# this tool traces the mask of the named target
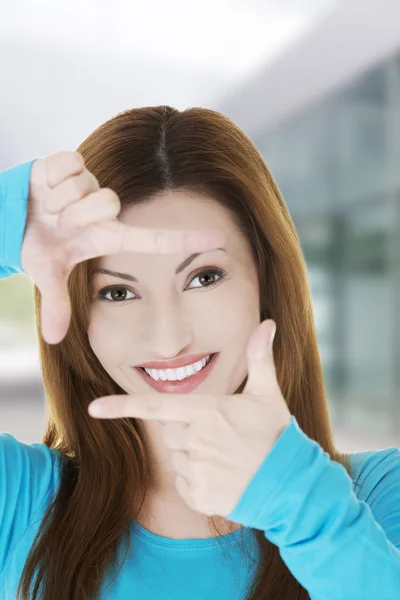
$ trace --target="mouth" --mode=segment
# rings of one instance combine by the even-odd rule
[[[206,365],[200,370],[182,380],[171,381],[167,380],[165,381],[161,379],[157,380],[153,379],[145,370],[143,367],[133,367],[147,384],[157,391],[167,393],[188,393],[200,385],[210,373],[220,353],[214,353],[210,355],[210,359]]]

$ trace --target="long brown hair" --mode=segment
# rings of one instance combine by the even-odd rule
[[[112,188],[118,195],[123,207],[145,201],[165,190],[191,190],[211,196],[227,208],[238,226],[250,242],[259,277],[261,320],[272,318],[277,324],[274,352],[278,381],[291,413],[295,416],[302,430],[350,473],[349,456],[335,449],[316,333],[308,274],[296,230],[276,184],[262,156],[247,135],[225,115],[209,109],[191,108],[181,112],[166,105],[125,110],[97,128],[78,148],[88,169],[96,176],[101,187]],[[105,575],[116,570],[117,552],[123,540],[130,548],[129,528],[142,506],[148,490],[150,476],[145,443],[137,421],[132,418],[97,420],[88,415],[87,407],[96,397],[125,393],[106,372],[91,349],[87,334],[91,301],[89,283],[98,258],[75,265],[68,282],[72,308],[72,320],[67,336],[57,345],[47,344],[40,333],[41,296],[38,287],[34,286],[35,311],[43,382],[47,402],[48,418],[42,443],[59,451],[61,459],[61,483],[53,502],[49,506],[25,564],[18,589],[18,600],[27,600],[36,568],[37,574],[32,600],[38,600],[39,586],[44,591],[43,600],[85,600],[98,597]],[[309,599],[309,594],[293,576],[280,556],[278,548],[266,538],[263,531],[250,529],[259,550],[259,558],[245,600]],[[208,517],[210,526],[218,534],[213,517]],[[236,393],[243,391],[245,380]]]

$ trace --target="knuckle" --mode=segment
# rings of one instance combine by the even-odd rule
[[[78,152],[62,150],[49,155],[38,161],[43,172],[44,183],[53,189],[61,181],[69,175],[70,176],[81,171],[84,166],[84,159]]]
[[[70,227],[74,220],[75,219],[74,214],[74,206],[72,205],[64,209],[59,215],[57,225],[62,228],[66,228]]]
[[[85,179],[80,176],[75,176],[70,179],[72,189],[72,193],[76,196],[82,197],[82,195],[86,192],[87,186]]]
[[[92,172],[88,171],[87,171],[90,177],[91,177],[91,181],[93,184],[94,188],[98,190],[100,189],[100,185],[98,180],[94,174]]]
[[[81,170],[84,166],[84,160],[81,154],[75,151],[63,150],[50,155],[47,159],[48,169],[50,177],[56,177],[60,172],[64,172],[66,170],[71,173],[75,173]]]
[[[125,414],[129,414],[130,410],[132,409],[131,398],[125,398],[121,403],[121,408],[123,413]]]
[[[106,198],[108,202],[108,204],[112,207],[114,212],[118,209],[117,215],[121,208],[121,204],[120,200],[118,196],[114,191],[109,188],[104,188],[106,191]]]
[[[164,231],[162,230],[158,230],[155,234],[154,242],[156,247],[157,251],[161,252],[165,249],[166,243],[166,236]]]
[[[196,429],[193,426],[193,424],[190,424],[187,429],[186,438],[187,444],[190,448],[194,450],[198,447],[198,437]]]
[[[69,153],[68,151],[69,157],[69,159],[71,163],[72,168],[83,168],[85,164],[83,156],[77,151],[70,151]]]
[[[58,151],[47,156],[42,159],[46,163],[49,174],[53,176],[53,171],[58,169],[65,161],[70,161],[69,156],[70,152],[66,151]]]
[[[160,405],[158,398],[151,395],[146,395],[145,398],[145,402],[146,408],[150,413],[154,413],[155,412],[159,409]]]

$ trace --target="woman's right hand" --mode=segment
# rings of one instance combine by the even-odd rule
[[[119,197],[110,188],[101,188],[95,176],[86,169],[82,155],[74,151],[61,151],[36,161],[32,164],[25,231],[21,251],[21,267],[31,277],[41,292],[41,329],[44,339],[51,344],[59,343],[65,336],[69,328],[71,315],[71,304],[68,291],[68,278],[73,268],[77,263],[96,257],[125,252],[164,253],[199,252],[214,249],[224,241],[223,233],[213,230],[193,230],[187,231],[155,229],[127,226],[116,218],[121,209]]]

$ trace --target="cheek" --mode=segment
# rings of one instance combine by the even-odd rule
[[[102,364],[110,364],[114,363],[118,365],[122,364],[127,349],[132,342],[132,336],[129,336],[128,327],[119,327],[115,320],[106,319],[102,316],[93,314],[88,329],[88,338],[92,349]]]
[[[216,347],[225,347],[231,343],[233,352],[244,351],[249,338],[254,330],[258,327],[260,320],[259,292],[257,287],[251,281],[247,282],[242,280],[241,284],[236,286],[232,286],[226,296],[220,302],[210,303],[207,307],[207,322],[209,329],[209,335],[218,342]]]

